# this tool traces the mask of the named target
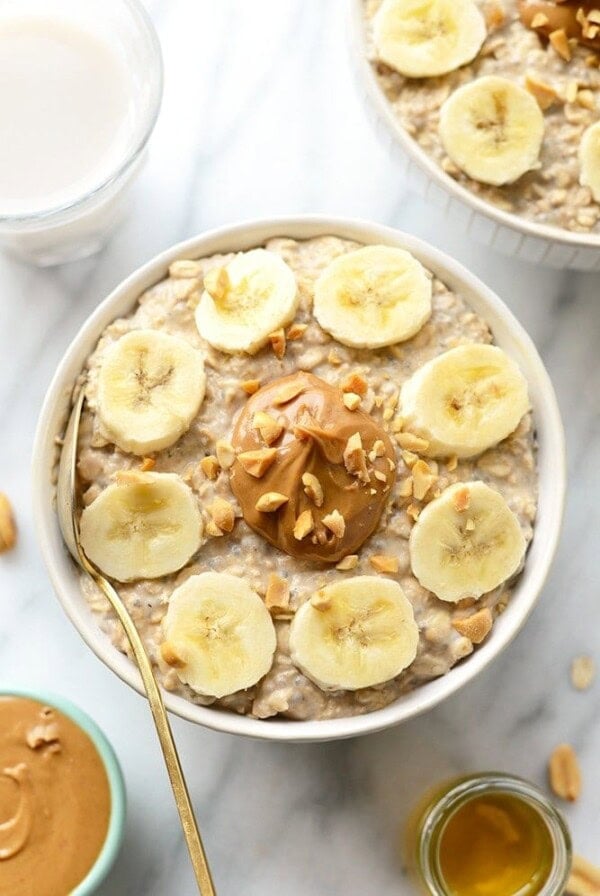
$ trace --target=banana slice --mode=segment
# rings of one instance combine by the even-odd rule
[[[580,178],[580,185],[589,187],[596,202],[600,202],[600,122],[596,122],[585,130],[581,139],[579,150]]]
[[[458,68],[475,59],[486,37],[486,27],[484,17],[473,0],[384,0],[374,19],[374,40],[378,58],[405,76],[415,78],[442,75]]]
[[[196,499],[186,484],[175,474],[131,472],[118,473],[117,481],[106,488],[81,514],[80,533],[82,547],[89,560],[110,577],[122,582],[128,582],[143,578],[157,578],[180,569],[199,548],[202,532],[202,520]]]
[[[537,167],[545,127],[543,115],[533,95],[514,82],[498,76],[484,76],[470,82],[454,91],[441,107],[439,133],[446,152],[455,164],[471,178],[484,183],[498,186],[513,183],[526,172]]]
[[[354,690],[379,684],[392,679],[413,662],[416,655],[419,635],[412,606],[397,581],[373,576],[358,576],[340,581],[324,587],[298,610],[291,624],[289,642],[292,660],[303,673],[322,688],[332,690],[343,689]]]
[[[98,413],[104,429],[121,450],[139,455],[161,450],[175,443],[187,429],[198,412],[204,398],[206,378],[202,354],[183,339],[153,330],[135,330],[121,337],[107,352],[99,373],[98,388]]]
[[[422,265],[408,251],[388,246],[376,245],[365,247],[343,254],[330,263],[317,280],[314,298],[314,314],[322,328],[343,344],[359,348],[378,348],[407,340],[420,330],[431,314],[432,281]]]
[[[163,659],[175,667],[179,679],[201,695],[219,698],[252,686],[268,672],[271,667],[276,647],[276,632],[269,613],[260,597],[243,579],[233,575],[209,572],[191,577],[172,593],[167,612],[163,620],[163,630],[166,640],[161,649]]]
[[[445,489],[439,498],[433,500],[423,509],[411,532],[409,547],[412,570],[421,585],[443,601],[456,602],[466,597],[477,598],[497,587],[516,573],[521,566],[526,548],[526,542],[517,518],[501,495],[481,481],[458,483]]]
[[[455,455],[461,458],[472,457],[499,443],[513,432],[530,406],[527,383],[515,362],[498,347],[485,344],[468,344],[456,347],[434,358],[422,366],[403,384],[400,395],[400,405],[405,428],[429,442],[429,446],[423,453],[433,457]]]
[[[212,268],[204,279],[204,291],[196,310],[196,324],[201,336],[215,348],[228,353],[255,353],[267,342],[270,334],[291,322],[297,310],[299,299],[296,280],[293,272],[280,256],[263,249],[256,249],[239,254],[224,268]]]

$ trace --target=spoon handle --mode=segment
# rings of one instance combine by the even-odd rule
[[[116,590],[110,584],[89,562],[81,550],[80,553],[81,563],[110,602],[122,625],[130,644],[141,675],[148,698],[165,761],[198,887],[201,896],[216,896],[214,886],[175,744],[161,694],[148,657],[139,634],[128,612]]]

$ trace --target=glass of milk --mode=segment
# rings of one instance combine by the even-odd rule
[[[142,163],[147,143],[157,118],[162,94],[162,64],[160,47],[153,25],[139,0],[0,0],[0,244],[27,260],[44,266],[84,257],[98,250],[126,207],[128,190]]]

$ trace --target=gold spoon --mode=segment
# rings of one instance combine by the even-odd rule
[[[199,890],[201,896],[215,896],[214,886],[171,730],[159,688],[155,679],[151,664],[139,634],[131,617],[115,588],[87,558],[80,544],[79,529],[76,511],[76,474],[78,435],[82,411],[85,401],[85,383],[82,383],[66,429],[59,466],[57,493],[57,507],[59,522],[64,540],[70,552],[80,567],[91,577],[107,598],[120,621],[126,634],[139,669],[149,702],[170,780]]]

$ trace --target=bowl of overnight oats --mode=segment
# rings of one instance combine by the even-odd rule
[[[82,545],[89,560],[114,583],[141,633],[170,711],[210,728],[263,738],[295,741],[341,738],[387,727],[431,707],[476,675],[519,631],[539,595],[559,538],[565,482],[562,424],[550,380],[532,342],[498,297],[456,262],[412,236],[361,221],[301,217],[237,225],[199,236],[167,251],[133,274],[98,307],[70,346],[51,384],[40,419],[34,452],[35,511],[43,554],[60,601],[85,641],[121,679],[141,691],[141,683],[121,627],[95,584],[76,567],[62,542],[54,507],[55,471],[72,396],[86,389],[78,448],[78,515]]]
[[[350,0],[352,52],[362,93],[386,144],[404,166],[404,182],[436,205],[451,224],[467,230],[473,237],[514,257],[562,268],[600,270],[600,7],[569,0],[410,0]]]

